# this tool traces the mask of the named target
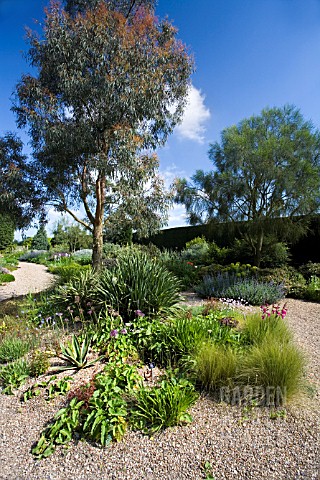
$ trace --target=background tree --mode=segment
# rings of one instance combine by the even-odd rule
[[[53,237],[50,244],[54,247],[68,248],[69,252],[73,253],[77,250],[85,248],[90,248],[92,243],[92,237],[88,235],[84,229],[78,224],[70,224],[64,219],[60,220],[62,221],[57,222],[53,231]]]
[[[36,215],[40,215],[42,211],[41,192],[37,183],[33,177],[32,169],[27,161],[27,157],[22,153],[23,145],[20,139],[11,133],[9,133],[0,138],[0,214],[10,216],[10,224],[14,224],[14,229],[21,229],[29,225]]]
[[[44,224],[41,224],[37,232],[33,238],[32,241],[31,246],[33,250],[45,250],[49,249],[49,243],[47,235]]]
[[[15,227],[15,223],[11,215],[4,213],[0,213],[0,250],[3,250],[9,247],[13,244]]]
[[[261,114],[242,121],[237,125],[225,129],[222,133],[221,143],[216,142],[210,146],[209,157],[213,162],[214,170],[208,173],[198,170],[189,182],[184,179],[176,179],[177,196],[176,200],[186,206],[190,223],[194,224],[208,221],[213,218],[226,221],[247,221],[243,234],[253,253],[255,265],[259,266],[266,234],[273,233],[276,242],[277,232],[291,239],[303,233],[306,227],[306,217],[320,210],[320,135],[310,122],[304,120],[299,110],[293,106],[286,106],[282,108],[264,109]]]
[[[155,164],[153,155],[149,156],[147,152],[163,144],[181,117],[186,100],[192,63],[185,47],[175,37],[177,32],[168,21],[159,22],[149,8],[138,8],[130,18],[130,22],[121,12],[111,10],[108,3],[102,2],[95,7],[73,17],[53,3],[46,15],[43,39],[29,32],[31,47],[29,53],[31,64],[38,69],[38,77],[24,76],[17,88],[17,100],[14,108],[20,128],[28,125],[34,151],[34,166],[51,202],[58,210],[67,212],[93,234],[93,266],[98,270],[102,262],[103,228],[106,214],[112,209],[115,196],[121,197],[120,205],[130,204],[125,199],[136,195],[136,202],[130,202],[131,209],[139,207],[139,181],[128,181],[134,172],[150,157],[151,166]],[[158,186],[154,189],[155,207],[165,209],[166,201],[161,202],[164,192]],[[71,210],[79,206],[82,202],[86,216],[83,220]],[[132,216],[138,218],[140,212],[136,209]]]

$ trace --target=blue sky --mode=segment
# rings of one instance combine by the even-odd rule
[[[169,183],[176,176],[190,176],[197,169],[209,170],[211,166],[207,154],[210,143],[219,140],[222,129],[254,114],[259,114],[264,107],[281,106],[287,103],[293,103],[299,108],[306,119],[311,119],[316,127],[320,128],[320,0],[197,0],[158,0],[157,15],[161,18],[167,15],[179,30],[179,37],[189,48],[195,59],[196,70],[192,77],[192,85],[183,123],[177,128],[165,147],[159,151],[161,171]],[[30,68],[21,54],[28,49],[24,39],[24,26],[34,27],[33,19],[41,20],[47,0],[0,0],[0,62],[1,66],[0,87],[0,134],[17,130],[12,112],[10,97],[18,80]],[[169,226],[176,226],[185,224],[183,207],[178,206],[171,212]],[[25,134],[18,132],[24,141],[28,140]]]

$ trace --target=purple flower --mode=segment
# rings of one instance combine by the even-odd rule
[[[139,317],[144,317],[145,315],[141,310],[137,310],[133,313],[137,314],[135,315]]]
[[[90,316],[92,314],[92,310],[89,310],[88,313]]]
[[[127,334],[127,330],[128,329],[124,328],[119,332],[122,334]]]
[[[55,315],[60,317],[64,314],[60,313],[56,313],[57,314]]]
[[[111,337],[117,337],[118,335],[118,330],[114,329],[112,331],[111,329],[110,336]]]

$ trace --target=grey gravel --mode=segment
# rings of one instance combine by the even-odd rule
[[[31,445],[37,441],[46,423],[62,405],[60,399],[48,403],[41,397],[34,398],[25,404],[21,404],[18,396],[0,395],[0,479],[29,480],[132,480],[197,480],[205,477],[203,467],[205,462],[211,462],[213,475],[216,480],[228,479],[281,479],[285,480],[308,479],[319,479],[319,420],[318,416],[319,402],[319,327],[320,305],[296,300],[288,300],[288,321],[294,333],[297,342],[307,355],[309,363],[307,377],[313,388],[318,390],[313,396],[304,395],[293,404],[286,407],[286,418],[270,419],[270,410],[254,408],[246,414],[243,408],[214,403],[208,398],[202,397],[192,409],[193,422],[188,426],[171,428],[151,439],[138,432],[128,432],[122,442],[103,448],[81,441],[72,443],[69,448],[60,447],[50,458],[39,461],[35,460],[30,452]]]

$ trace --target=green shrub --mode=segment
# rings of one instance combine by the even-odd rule
[[[86,271],[91,270],[91,266],[89,265],[80,265],[76,263],[71,263],[73,264],[65,265],[53,265],[48,267],[48,269],[51,273],[59,275],[61,283],[66,283],[79,276],[79,274]]]
[[[305,289],[306,285],[306,281],[302,274],[293,267],[291,266],[285,266],[280,268],[271,268],[259,269],[258,275],[260,280],[266,282],[272,281],[277,284],[283,284],[288,296],[295,298],[303,298],[303,293]]]
[[[46,373],[48,370],[50,366],[49,357],[47,353],[43,351],[39,350],[35,350],[37,351],[34,351],[31,357],[30,364],[30,376],[33,377],[37,377]]]
[[[209,244],[204,237],[198,237],[186,243],[186,247],[181,253],[181,257],[183,260],[192,262],[198,265],[205,264],[209,261]]]
[[[6,363],[20,358],[24,355],[30,350],[31,346],[29,340],[25,340],[15,337],[7,336],[0,342],[0,363]]]
[[[179,292],[181,286],[178,280],[167,270],[155,260],[151,259],[146,254],[128,250],[119,259],[117,265],[110,269],[103,270],[99,277],[98,283],[94,292],[94,300],[100,305],[107,305],[118,311],[123,318],[135,318],[135,311],[141,311],[147,315],[152,315],[160,313],[169,313],[180,299]]]
[[[280,389],[283,395],[280,400],[284,403],[286,400],[290,400],[300,389],[302,380],[305,362],[302,353],[298,350],[296,346],[289,343],[279,343],[276,339],[268,337],[261,344],[254,347],[243,357],[239,371],[238,381],[244,385],[258,386],[262,388],[262,392],[266,392],[269,389]]]
[[[311,262],[307,262],[309,263],[302,265],[299,267],[299,271],[305,278],[309,280],[312,277],[310,276],[315,276],[313,275],[320,277],[320,263]]]
[[[44,225],[40,225],[40,226],[35,236],[33,237],[31,246],[33,250],[48,250],[49,246],[49,243]]]
[[[153,360],[163,366],[176,366],[183,357],[193,355],[204,341],[211,341],[216,344],[240,348],[242,344],[241,334],[236,330],[223,323],[223,312],[216,312],[205,316],[199,315],[190,318],[188,315],[175,318],[167,322],[161,324],[152,332],[151,339],[151,345],[149,345],[149,353]]]
[[[195,355],[195,374],[197,382],[200,384],[201,388],[213,393],[219,388],[223,386],[228,386],[233,384],[236,374],[238,359],[238,355],[231,349],[221,345],[217,345],[211,341],[206,341]]]
[[[175,426],[187,422],[192,422],[192,417],[186,412],[196,401],[198,397],[193,385],[185,379],[175,379],[173,377],[167,380],[163,380],[160,385],[151,388],[142,388],[137,392],[136,397],[137,402],[132,411],[132,422],[134,427],[142,430],[147,433],[155,433],[162,429]]]
[[[311,277],[304,292],[303,299],[316,302],[320,302],[320,277],[313,275],[315,276],[311,276]]]
[[[72,254],[72,258],[76,261],[75,262],[81,265],[90,265],[92,261],[92,249],[83,249],[77,251]]]
[[[2,283],[6,283],[15,281],[15,277],[11,274],[5,273],[0,273],[0,284]]]
[[[198,279],[199,271],[196,265],[192,262],[182,258],[181,254],[177,252],[172,252],[166,251],[161,254],[159,260],[161,264],[175,276],[179,279],[181,283],[181,287],[185,289],[194,286]]]

